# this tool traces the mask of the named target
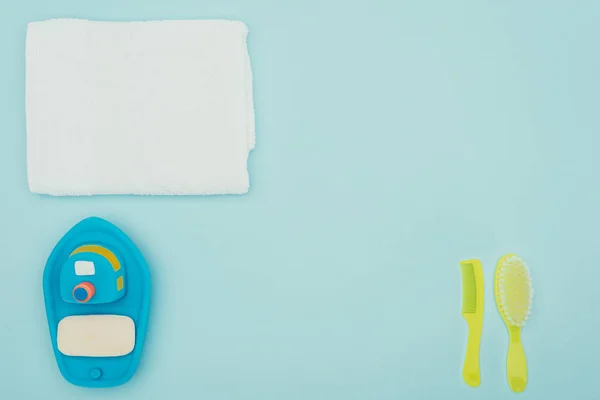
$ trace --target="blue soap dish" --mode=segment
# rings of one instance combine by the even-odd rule
[[[127,383],[136,372],[142,352],[148,320],[151,287],[148,267],[141,253],[124,232],[109,222],[97,217],[91,217],[81,221],[65,234],[55,247],[49,257],[44,271],[43,286],[46,311],[53,349],[60,372],[67,381],[77,386],[90,387],[111,387]]]

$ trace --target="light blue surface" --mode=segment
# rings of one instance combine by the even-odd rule
[[[48,258],[43,276],[43,286],[46,311],[49,328],[49,343],[53,348],[59,369],[66,380],[78,386],[97,388],[113,387],[123,384],[131,379],[138,367],[144,346],[147,330],[151,299],[151,279],[147,263],[137,247],[127,234],[110,222],[96,217],[89,217],[79,222],[66,233],[56,245]],[[130,318],[135,326],[135,345],[132,351],[126,355],[115,357],[76,357],[66,356],[58,349],[58,326],[60,321],[74,315],[122,315]],[[125,273],[127,293],[124,297],[107,301],[106,290],[101,281],[109,279],[116,290],[116,278],[99,275],[87,278],[95,287],[102,303],[93,297],[87,304],[65,302],[61,293],[64,283],[74,284],[65,278],[65,267],[72,269],[65,261],[77,249],[84,245],[101,245],[119,259],[121,264],[120,273]],[[103,265],[112,271],[112,266]]]
[[[165,399],[169,398],[271,400],[512,399],[505,375],[507,334],[493,301],[492,280],[495,261],[506,252],[516,252],[529,262],[536,292],[532,316],[522,335],[529,363],[530,383],[520,399],[599,399],[600,257],[599,117],[600,69],[600,2],[496,1],[305,0],[125,1],[38,0],[5,3],[0,14],[0,240],[2,252],[0,290],[0,399]],[[258,145],[250,156],[251,192],[246,196],[191,198],[99,197],[77,199],[41,197],[28,194],[25,164],[24,77],[25,26],[30,21],[63,16],[115,20],[194,18],[242,19],[249,27],[249,47],[254,74]],[[42,268],[57,239],[78,220],[94,214],[115,222],[131,236],[150,264],[154,290],[152,319],[139,371],[126,386],[100,391],[72,387],[60,377],[48,342],[41,287]],[[487,295],[482,346],[482,385],[477,389],[467,388],[460,376],[467,330],[460,314],[461,290],[459,259],[479,256],[484,263]]]

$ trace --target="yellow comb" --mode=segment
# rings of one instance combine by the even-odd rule
[[[513,254],[508,254],[501,258],[496,267],[494,286],[495,297],[498,309],[509,331],[509,345],[507,357],[507,375],[510,387],[515,392],[523,392],[527,384],[528,376],[526,357],[521,341],[521,329],[528,318],[532,302],[533,293],[529,271],[527,266],[521,258]]]
[[[469,329],[468,340],[463,369],[463,378],[468,385],[472,387],[477,387],[480,383],[480,376],[479,355],[483,321],[484,289],[482,266],[480,260],[468,260],[460,262],[462,277],[462,289],[463,295],[462,310],[462,314],[466,321]]]

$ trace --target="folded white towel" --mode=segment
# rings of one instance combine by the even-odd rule
[[[27,28],[26,61],[27,166],[29,187],[32,192],[53,195],[131,194],[154,195],[239,194],[247,192],[249,187],[248,154],[254,146],[254,110],[252,98],[252,76],[246,41],[247,27],[239,21],[201,20],[130,22],[105,22],[70,19],[56,19],[30,23]]]

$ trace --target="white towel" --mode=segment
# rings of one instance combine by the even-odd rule
[[[255,143],[252,91],[252,76],[246,41],[247,27],[239,21],[202,20],[127,22],[106,22],[71,19],[54,19],[30,23],[27,28],[26,51],[26,94],[27,164],[29,188],[34,193],[58,195],[128,194],[157,195],[243,194],[249,190],[248,156]]]

